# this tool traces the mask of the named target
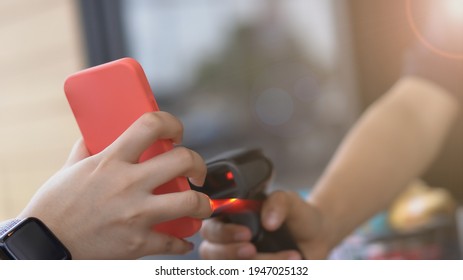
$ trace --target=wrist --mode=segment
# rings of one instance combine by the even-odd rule
[[[72,257],[69,251],[46,225],[40,220],[34,217],[30,217],[25,219],[15,219],[3,224],[3,228],[0,229],[0,259],[15,260],[70,260]]]
[[[41,221],[57,238],[67,249],[72,255],[72,259],[78,259],[83,258],[79,255],[77,244],[72,240],[77,240],[79,239],[73,236],[74,232],[66,231],[66,223],[67,223],[66,219],[61,219],[53,216],[49,213],[40,210],[39,207],[27,207],[15,218],[18,220],[24,220],[30,217],[35,217]]]
[[[7,232],[13,227],[21,221],[18,219],[11,219],[9,220],[5,220],[7,221],[0,222],[0,236]]]
[[[329,255],[332,250],[337,246],[339,239],[337,235],[339,231],[336,228],[336,223],[333,223],[333,219],[329,218],[326,212],[323,211],[323,208],[318,205],[312,200],[310,199],[305,202],[309,206],[307,210],[312,213],[307,216],[311,217],[312,221],[316,220],[317,222],[313,224],[313,229],[317,228],[317,230],[311,233],[310,240],[306,245],[301,248],[304,253],[305,258],[310,259],[326,259]]]

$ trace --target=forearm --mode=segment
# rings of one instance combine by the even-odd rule
[[[439,88],[422,80],[409,78],[403,79],[382,98],[369,109],[347,136],[319,181],[309,199],[317,207],[324,217],[328,240],[332,247],[340,241],[356,227],[377,212],[385,208],[393,199],[410,181],[419,176],[428,166],[437,154],[457,115],[459,107],[454,98]]]

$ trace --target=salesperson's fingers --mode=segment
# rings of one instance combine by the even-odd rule
[[[246,227],[241,225],[226,223],[224,223],[217,219],[209,219],[204,221],[201,230],[201,234],[203,238],[211,242],[216,243],[228,244],[238,242],[249,242],[252,237],[251,231]]]
[[[257,260],[301,260],[302,258],[299,252],[292,250],[288,251],[284,251],[273,253],[258,253],[254,259]]]
[[[269,196],[265,201],[262,207],[262,211],[261,215],[264,228],[272,232],[282,226],[292,208],[292,201],[289,193],[281,191],[276,191]]]
[[[222,244],[218,244],[205,241],[200,244],[199,251],[201,258],[205,259],[216,260],[222,260],[245,259],[253,259],[257,254],[255,246],[250,243],[244,243]]]

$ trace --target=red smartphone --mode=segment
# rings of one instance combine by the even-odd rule
[[[125,58],[87,69],[79,72],[68,77],[64,85],[65,93],[79,127],[88,150],[92,155],[100,152],[112,143],[134,122],[146,112],[158,111],[159,109],[141,65],[135,60],[131,58]],[[181,238],[189,237],[197,232],[201,226],[201,222],[195,218],[185,217],[154,225],[154,230]],[[186,177],[179,177],[155,189],[153,193],[158,195],[167,193],[190,190]],[[138,162],[142,162],[172,149],[173,145],[171,140],[158,140],[149,147],[140,158]]]

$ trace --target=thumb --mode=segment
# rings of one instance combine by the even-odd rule
[[[302,240],[309,238],[317,234],[321,226],[321,217],[317,209],[305,201],[295,192],[288,192],[278,191],[271,194],[265,202],[262,209],[262,223],[265,229],[271,231],[275,231],[284,224],[285,222],[295,239]]]
[[[69,156],[64,165],[64,168],[71,166],[80,161],[90,156],[89,152],[88,151],[82,138],[78,139],[80,140],[77,140],[72,149]]]
[[[280,191],[276,191],[269,196],[265,201],[263,205],[261,214],[262,224],[266,230],[270,231],[274,231],[280,227],[284,223],[292,209],[292,205],[290,195],[288,192]]]

